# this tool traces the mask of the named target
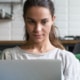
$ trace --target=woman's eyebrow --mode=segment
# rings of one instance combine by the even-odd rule
[[[48,21],[48,18],[42,18],[44,19],[40,19],[43,20]]]
[[[27,17],[25,18],[31,20],[35,21],[33,18]]]
[[[27,17],[26,19],[31,21],[35,23],[36,23],[36,20],[32,19],[34,18]]]
[[[28,17],[26,19],[36,22],[36,20],[32,18]],[[48,21],[48,18],[44,18],[42,19],[40,20],[42,21]]]

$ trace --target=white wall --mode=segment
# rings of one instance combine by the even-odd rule
[[[14,5],[13,15],[13,19],[11,20],[4,20],[6,19],[2,20],[0,18],[0,40],[23,40],[24,32],[24,24],[22,14],[22,5],[21,4],[18,4]],[[5,9],[6,12],[10,13],[10,5],[8,4],[1,4],[0,6],[0,10],[1,8]],[[6,6],[6,7],[5,8],[5,6]]]
[[[62,37],[66,35],[72,35],[77,36],[75,35],[80,35],[80,29],[79,31],[80,21],[79,23],[80,19],[80,0],[54,0],[55,6],[55,11],[56,11],[55,13],[56,17],[55,24],[59,29],[60,36],[62,36]],[[22,16],[22,5],[20,4],[16,5],[14,7],[13,13],[14,11],[13,18],[12,20],[0,20],[0,40],[23,40],[24,38],[24,24]],[[10,5],[5,4],[4,6],[4,4],[0,4],[0,9],[3,8],[8,12],[10,13]]]
[[[68,35],[68,0],[56,0],[54,1],[55,5],[55,13],[56,19],[55,24],[58,28],[60,32],[59,32],[61,37],[62,36]]]
[[[55,0],[56,15],[56,20],[55,24],[56,24],[60,31],[60,36],[70,35],[77,36],[79,35],[80,37],[80,28],[79,30],[80,24],[80,0]]]
[[[69,3],[70,3],[69,8],[70,6],[69,11],[69,27],[70,25],[69,30],[69,34],[72,35],[80,35],[80,0],[70,0]]]

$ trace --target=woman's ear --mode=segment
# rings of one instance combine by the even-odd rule
[[[56,16],[53,16],[52,19],[52,26],[54,24]]]
[[[53,19],[53,23],[54,21],[56,17],[57,16],[53,16],[52,21]]]

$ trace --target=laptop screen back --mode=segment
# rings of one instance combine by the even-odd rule
[[[61,62],[57,60],[16,60],[8,61],[10,60],[6,61],[8,60],[2,61],[1,59],[0,64],[0,80],[61,80]]]

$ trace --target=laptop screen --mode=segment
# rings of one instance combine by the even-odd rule
[[[61,80],[61,62],[58,60],[11,60],[13,61],[6,60],[2,61],[1,59],[0,64],[0,80]]]

